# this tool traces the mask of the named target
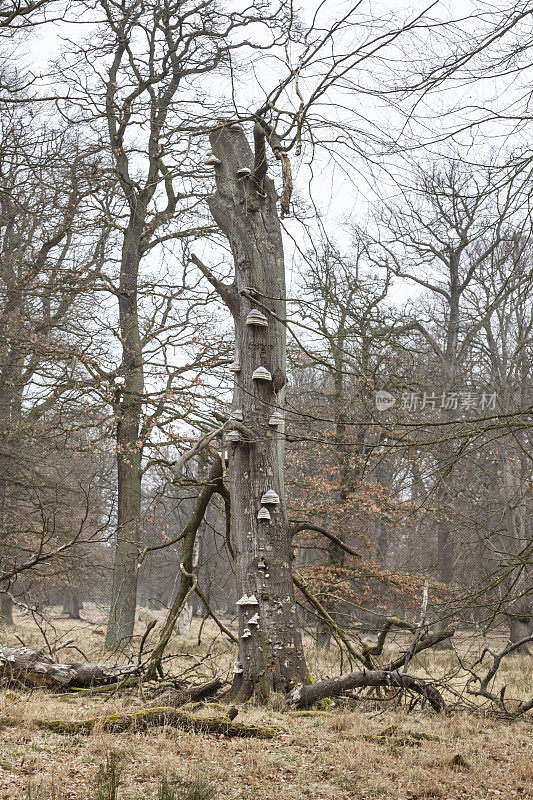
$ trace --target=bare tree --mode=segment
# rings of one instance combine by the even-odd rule
[[[381,233],[382,257],[377,260],[395,275],[410,282],[428,292],[439,311],[439,320],[433,311],[426,322],[419,318],[413,324],[439,362],[439,375],[427,395],[443,397],[457,388],[462,378],[461,369],[473,340],[489,317],[493,308],[509,289],[504,283],[489,306],[478,313],[472,312],[466,300],[473,286],[478,283],[482,269],[509,235],[509,227],[520,204],[520,196],[513,182],[501,192],[497,192],[497,178],[490,168],[476,173],[453,160],[446,166],[420,173],[419,183],[406,200],[407,208],[390,213],[383,221],[394,237],[389,239]],[[438,534],[438,571],[443,583],[451,583],[454,572],[454,544],[450,526],[444,513]],[[437,460],[435,490],[443,512],[449,505],[448,477],[452,467],[445,447]],[[451,421],[454,416],[453,409],[442,406],[441,415],[443,421]]]

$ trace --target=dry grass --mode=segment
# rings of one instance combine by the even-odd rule
[[[40,717],[75,718],[142,706],[139,696],[54,696],[43,692],[0,691],[0,713],[18,717],[21,725],[0,730],[0,799],[23,799],[28,780],[52,787],[62,800],[84,800],[97,782],[98,771],[110,750],[122,755],[123,779],[120,800],[156,798],[158,781],[165,776],[176,781],[197,781],[214,787],[216,798],[227,800],[334,800],[363,800],[386,797],[395,800],[428,800],[432,798],[473,800],[533,798],[533,733],[530,717],[511,724],[493,719],[456,713],[448,717],[388,708],[282,713],[275,698],[268,710],[248,705],[240,709],[239,720],[279,725],[285,731],[275,740],[229,740],[167,728],[141,733],[114,735],[98,731],[89,736],[64,736],[36,729],[31,720]],[[532,659],[517,657],[510,659],[504,675],[510,693],[529,694],[532,690]],[[103,639],[92,626],[61,620],[57,627],[73,636],[90,657],[98,657]],[[444,674],[453,664],[449,653],[421,654],[413,671]],[[333,651],[315,665],[316,654],[309,644],[310,668],[322,674],[334,674],[339,669]],[[208,641],[200,645],[176,636],[172,649],[197,659],[206,649]],[[37,644],[38,639],[29,622],[18,620],[17,633],[29,643]],[[216,661],[230,659],[231,653],[221,640]],[[62,657],[76,657],[67,650]],[[428,738],[415,738],[423,732]],[[375,736],[387,729],[386,736]]]

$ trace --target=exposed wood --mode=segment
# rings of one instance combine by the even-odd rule
[[[289,694],[289,701],[292,706],[298,708],[307,708],[324,698],[337,696],[347,691],[358,688],[376,687],[405,689],[419,694],[427,700],[434,710],[440,712],[445,710],[446,706],[443,698],[439,691],[432,685],[415,676],[382,670],[370,670],[366,671],[355,672],[335,678],[328,679],[311,685],[299,685]]]

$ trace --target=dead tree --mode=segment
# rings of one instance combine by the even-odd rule
[[[196,263],[216,288],[232,313],[235,327],[235,346],[233,415],[242,422],[241,430],[229,431],[228,438],[231,509],[231,538],[236,557],[239,619],[239,650],[232,692],[233,697],[244,701],[254,694],[263,699],[273,690],[285,692],[307,678],[291,574],[291,539],[285,501],[284,472],[283,408],[286,365],[285,304],[285,265],[275,186],[267,176],[264,127],[257,122],[254,129],[255,159],[242,127],[237,124],[224,124],[212,131],[210,137],[213,153],[211,163],[215,166],[217,191],[209,201],[210,211],[220,229],[229,241],[235,265],[235,277],[232,285],[224,285],[196,258]],[[285,188],[283,205],[287,209],[287,164],[280,147],[270,135],[270,142],[284,166]]]

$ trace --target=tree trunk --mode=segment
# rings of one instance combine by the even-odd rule
[[[195,537],[204,517],[207,508],[213,494],[221,489],[222,471],[221,461],[217,459],[210,469],[208,480],[199,493],[194,509],[188,522],[182,533],[183,539],[183,545],[181,556],[182,571],[178,590],[170,608],[158,641],[151,655],[147,671],[148,677],[154,677],[157,672],[161,670],[161,663],[166,648],[174,631],[180,615],[193,587],[193,564]]]
[[[177,632],[184,637],[190,636],[190,630],[197,598],[197,594],[194,593],[189,595],[180,614],[177,625]],[[197,576],[200,563],[201,553],[201,544],[204,531],[201,524],[195,534],[191,568],[191,573]],[[207,513],[207,506],[203,516]]]
[[[122,369],[124,382],[115,391],[115,405],[117,450],[118,506],[117,535],[110,610],[105,644],[108,649],[123,648],[129,646],[133,634],[135,619],[139,546],[141,522],[141,474],[142,445],[139,440],[143,389],[143,360],[138,319],[137,288],[142,227],[145,210],[135,208],[124,241],[121,265],[119,304],[120,329],[122,346]]]
[[[532,631],[531,621],[529,617],[515,617],[510,620],[510,643],[516,643],[531,635]],[[533,653],[533,650],[532,646],[525,644],[515,652],[519,652],[530,655]]]
[[[80,603],[78,594],[74,591],[69,591],[66,595],[64,600],[63,607],[63,613],[66,614],[69,619],[73,619],[77,620],[80,619],[80,612],[82,604]]]
[[[210,198],[209,207],[216,222],[229,241],[235,263],[235,280],[232,288],[223,290],[223,296],[233,314],[235,327],[235,358],[240,362],[240,371],[235,373],[233,408],[242,410],[246,433],[240,441],[228,443],[231,508],[231,536],[236,559],[238,589],[241,596],[252,596],[257,604],[239,605],[239,651],[232,691],[233,698],[243,701],[254,695],[263,700],[272,690],[285,692],[306,679],[306,669],[296,609],[291,571],[292,548],[285,501],[284,472],[284,438],[279,426],[269,426],[269,418],[276,409],[283,407],[286,366],[285,327],[279,320],[285,319],[285,269],[282,240],[274,184],[266,176],[266,155],[261,156],[261,133],[256,125],[256,167],[254,175],[237,176],[237,169],[254,169],[253,155],[243,131],[226,126],[217,128],[210,136],[213,152],[221,162],[217,169],[217,193]],[[267,505],[272,519],[258,520],[262,494],[271,489],[279,496],[279,504]],[[269,319],[266,327],[246,324],[248,313],[253,309],[260,310]],[[251,376],[258,367],[264,367],[272,376],[271,380],[256,380]]]
[[[13,603],[10,596],[6,594],[0,594],[0,624],[10,626],[14,626],[13,615]]]

